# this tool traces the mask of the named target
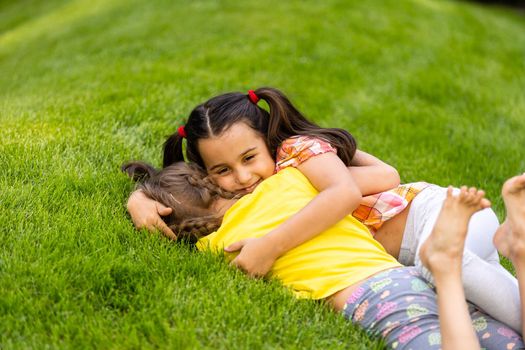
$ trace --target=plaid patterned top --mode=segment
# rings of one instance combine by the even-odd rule
[[[337,153],[337,150],[331,144],[324,140],[315,137],[298,135],[289,138],[283,141],[277,152],[276,161],[276,166],[275,171],[276,173],[289,166],[296,167],[308,159],[314,156],[329,152]]]
[[[379,228],[388,220],[403,211],[419,192],[426,188],[429,184],[425,182],[417,182],[400,185],[391,190],[363,197],[360,206],[351,214],[364,224],[374,229],[372,233]]]
[[[379,229],[386,221],[403,211],[419,192],[420,192],[430,184],[423,182],[417,182],[400,185],[391,190],[363,197],[361,204],[352,214],[353,216],[364,224],[375,230]],[[337,153],[336,148],[326,141],[312,136],[294,136],[284,140],[277,152],[275,173],[289,166],[296,167],[308,159],[314,156],[329,152]]]

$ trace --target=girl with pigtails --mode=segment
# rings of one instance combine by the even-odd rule
[[[399,184],[399,177],[395,169],[376,158],[357,149],[355,141],[349,133],[341,129],[322,128],[307,120],[280,91],[272,88],[262,88],[247,94],[229,93],[215,97],[195,108],[191,113],[186,124],[168,139],[164,146],[164,167],[185,159],[196,164],[205,170],[212,181],[223,189],[241,196],[253,192],[263,180],[290,168],[298,170],[318,193],[302,207],[263,235],[238,240],[225,246],[225,252],[239,252],[232,263],[252,276],[265,276],[279,257],[313,239],[322,232],[332,227],[351,213],[371,230],[375,237],[393,256],[403,258],[406,265],[415,265],[431,281],[432,275],[422,266],[418,253],[421,246],[430,233],[446,195],[446,189],[424,183],[402,185],[388,191]],[[464,250],[469,262],[466,270],[474,294],[466,296],[516,329],[520,329],[520,321],[516,306],[519,302],[516,280],[499,265],[498,255],[491,241],[498,224],[496,215],[488,208],[473,215],[486,231],[474,240],[474,248],[484,252]],[[175,235],[160,217],[170,214],[172,209],[148,197],[141,189],[133,193],[128,202],[128,209],[135,224],[139,228],[158,229],[175,240]],[[509,300],[509,307],[504,307],[476,283],[474,273],[480,269],[488,268],[490,278],[495,278],[504,288],[504,300]],[[269,105],[269,113],[257,104],[261,98]],[[289,188],[285,186],[281,190],[288,193]]]
[[[251,193],[265,179],[286,167],[293,166],[303,173],[320,193],[292,218],[259,240],[238,242],[228,249],[240,250],[240,254],[233,263],[253,276],[262,276],[266,274],[275,260],[279,255],[308,240],[337,222],[357,208],[363,195],[384,191],[396,186],[399,182],[397,171],[385,163],[361,151],[356,151],[355,139],[345,130],[333,128],[322,128],[307,120],[279,90],[271,88],[261,88],[248,94],[230,93],[218,96],[196,107],[191,113],[185,126],[169,137],[164,146],[163,167],[185,159],[182,150],[183,139],[186,144],[186,159],[204,168],[212,180],[223,189],[239,194]],[[173,236],[156,213],[167,214],[169,210],[149,200],[139,191],[132,195],[128,204],[128,209],[137,227],[160,228],[166,235]],[[260,98],[269,105],[269,112],[258,106]],[[354,166],[348,171],[350,165]]]

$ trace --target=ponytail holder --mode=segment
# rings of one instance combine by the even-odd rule
[[[248,93],[249,98],[252,103],[257,104],[259,100],[259,97],[255,94],[254,90],[249,90]]]
[[[185,126],[183,125],[184,126],[180,126],[177,131],[179,136],[183,138],[186,138],[187,137],[185,129]]]

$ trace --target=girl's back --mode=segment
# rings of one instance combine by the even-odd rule
[[[274,264],[271,273],[285,285],[291,287],[298,296],[319,299],[327,297],[380,271],[400,265],[394,258],[386,253],[384,249],[361,223],[349,215],[326,231],[281,256]],[[311,201],[318,193],[301,172],[294,168],[286,168],[277,174],[263,181],[253,193],[240,199],[226,214],[219,230],[199,240],[197,247],[202,250],[209,248],[215,251],[220,251],[226,246],[242,239],[261,237],[288,219]],[[229,258],[234,258],[232,253]]]

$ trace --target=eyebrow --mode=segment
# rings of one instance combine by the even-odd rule
[[[257,147],[255,146],[248,149],[239,155],[241,156],[241,157],[252,151],[257,149]],[[208,171],[211,171],[215,169],[220,167],[225,166],[222,162],[221,164],[217,164],[211,167],[210,167]]]

